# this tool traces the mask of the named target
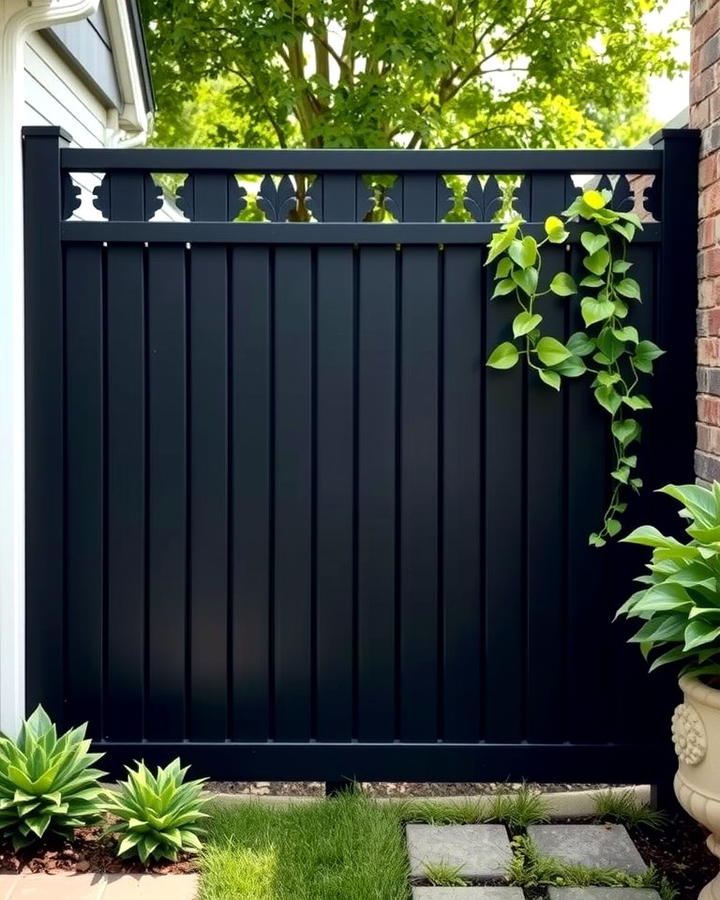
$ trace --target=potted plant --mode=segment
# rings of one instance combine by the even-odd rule
[[[646,659],[652,658],[650,671],[667,664],[680,663],[680,685],[685,700],[674,711],[672,726],[673,739],[679,763],[674,785],[676,796],[684,809],[711,832],[706,845],[720,859],[720,484],[714,483],[711,490],[695,485],[668,485],[660,490],[681,503],[680,516],[687,520],[688,542],[664,535],[653,526],[641,526],[626,537],[623,541],[653,548],[647,574],[635,579],[643,586],[618,610],[618,615],[642,620],[642,626],[630,640],[639,644]],[[720,900],[720,873],[700,894],[701,900]]]

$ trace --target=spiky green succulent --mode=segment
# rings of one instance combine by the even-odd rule
[[[67,838],[71,837],[75,828],[89,825],[98,820],[101,808],[99,780],[105,773],[91,767],[104,754],[88,753],[91,742],[85,738],[87,724],[71,730],[58,738],[56,728],[42,707],[38,706],[29,718],[23,723],[16,741],[0,736],[0,834],[11,838],[16,851],[51,833]]]
[[[104,791],[105,809],[119,820],[107,830],[120,836],[117,852],[120,857],[138,856],[143,864],[151,860],[167,859],[175,861],[179,852],[196,853],[202,846],[199,836],[202,832],[202,820],[208,816],[201,810],[207,800],[200,795],[206,779],[184,782],[189,766],[181,768],[180,760],[176,759],[163,769],[158,767],[156,776],[140,761],[133,770],[127,766],[128,780],[118,783],[116,790]]]

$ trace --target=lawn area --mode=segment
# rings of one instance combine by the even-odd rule
[[[214,809],[202,858],[201,900],[373,900],[408,900],[408,866],[400,817],[387,805],[377,804],[358,795],[348,794],[333,800],[279,807],[257,802],[218,805]]]

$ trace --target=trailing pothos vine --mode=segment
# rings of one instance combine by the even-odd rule
[[[628,274],[633,264],[627,260],[627,247],[642,226],[636,214],[610,209],[611,191],[590,190],[577,197],[562,216],[550,216],[544,223],[545,237],[539,241],[523,232],[524,220],[518,216],[505,224],[492,236],[486,265],[496,261],[494,298],[513,295],[520,309],[512,320],[513,341],[502,342],[491,352],[486,365],[496,369],[512,369],[523,357],[528,367],[549,387],[559,391],[563,379],[590,375],[595,401],[609,413],[614,460],[611,475],[613,487],[600,529],[589,536],[589,544],[601,547],[621,530],[620,517],[626,508],[625,491],[639,491],[643,481],[636,475],[637,457],[631,446],[640,440],[641,426],[633,414],[652,407],[647,397],[637,391],[641,373],[652,374],[654,360],[664,352],[654,342],[641,338],[635,326],[626,324],[630,303],[641,301],[639,283]],[[564,245],[569,237],[566,224],[575,217],[594,226],[579,235],[585,254],[581,262],[586,273],[578,285],[567,272],[556,273],[545,290],[538,290],[542,260],[541,248],[547,243]],[[585,327],[564,342],[542,332],[541,298],[549,294],[569,298],[581,292],[580,311]]]

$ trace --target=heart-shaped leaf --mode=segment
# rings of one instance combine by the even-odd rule
[[[603,249],[599,249],[592,254],[583,259],[583,266],[596,275],[601,275],[606,269],[610,261],[610,256],[607,250]]]
[[[503,342],[494,349],[487,361],[487,366],[497,369],[507,369],[511,368],[518,362],[519,354],[515,345],[510,342]]]
[[[613,302],[609,300],[601,300],[591,297],[582,298],[581,305],[581,314],[586,325],[590,325],[610,318],[614,313],[615,308]]]
[[[591,255],[605,246],[608,242],[607,236],[586,231],[581,234],[580,240],[583,246],[587,251]]]
[[[577,293],[577,287],[572,276],[565,272],[559,272],[553,278],[549,286],[551,291],[557,295],[562,296],[568,296]]]
[[[513,334],[516,338],[527,334],[537,327],[542,322],[542,316],[538,314],[532,314],[524,310],[516,316],[513,322]]]
[[[538,374],[542,381],[554,389],[559,391],[561,384],[561,376],[555,371],[547,369],[539,369]]]
[[[554,338],[550,337],[542,337],[535,348],[539,358],[545,366],[553,366],[566,360],[572,354],[561,342]]]

